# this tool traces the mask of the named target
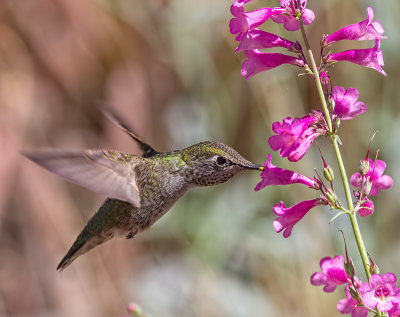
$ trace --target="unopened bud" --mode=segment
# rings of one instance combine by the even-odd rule
[[[327,181],[331,183],[333,182],[334,178],[334,173],[330,166],[329,165],[324,168],[324,176]]]
[[[359,301],[359,295],[356,289],[352,286],[350,286],[349,289],[348,289],[351,296],[354,300]]]
[[[348,275],[352,278],[355,276],[355,269],[352,259],[348,260],[345,264],[345,270]]]
[[[368,173],[369,169],[369,164],[368,160],[364,159],[360,161],[360,163],[359,172],[361,176],[365,176]]]
[[[338,130],[340,126],[341,122],[341,121],[339,117],[335,117],[333,120],[333,128],[334,126],[335,130]]]
[[[334,110],[335,106],[335,101],[332,96],[329,96],[327,105],[330,112],[332,112]]]
[[[137,317],[142,316],[142,310],[140,306],[135,303],[130,303],[127,308],[128,312],[132,314],[133,314],[133,316]]]
[[[371,274],[379,274],[380,271],[378,266],[374,263],[369,255],[368,253],[368,255],[370,262],[369,270]]]
[[[362,192],[364,196],[368,196],[371,190],[372,186],[372,183],[368,178],[363,186],[362,191]]]
[[[337,201],[336,195],[332,189],[328,189],[325,193],[325,196],[327,200],[328,200],[330,204],[335,205]]]
[[[323,48],[327,46],[326,41],[326,36],[325,33],[322,37],[322,38],[320,42],[320,46]]]
[[[380,272],[380,270],[378,266],[374,263],[372,265],[371,263],[369,270],[371,274],[379,274]]]

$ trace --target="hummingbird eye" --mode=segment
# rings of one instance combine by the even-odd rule
[[[227,163],[227,162],[226,158],[222,157],[223,156],[218,156],[216,161],[218,165],[223,165]]]

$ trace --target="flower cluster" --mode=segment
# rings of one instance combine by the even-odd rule
[[[237,34],[236,40],[241,42],[236,51],[244,51],[247,58],[242,65],[241,73],[244,77],[249,78],[258,73],[283,64],[290,64],[300,66],[306,65],[300,44],[259,29],[258,27],[269,19],[277,23],[282,23],[287,30],[292,31],[299,29],[299,16],[303,24],[311,24],[315,17],[312,11],[306,8],[307,1],[301,1],[301,5],[296,1],[280,1],[281,7],[263,8],[253,11],[244,11],[244,5],[251,0],[237,0],[231,7],[231,11],[234,17],[230,22],[230,29],[233,34]],[[330,131],[322,111],[313,111],[301,118],[284,118],[282,122],[274,122],[271,129],[275,134],[268,139],[268,143],[272,150],[280,151],[280,157],[287,157],[289,161],[296,162],[303,158],[313,142],[318,136],[331,135],[337,132],[341,120],[350,120],[366,111],[366,104],[358,100],[359,93],[356,88],[346,88],[339,86],[335,86],[328,90],[330,75],[323,69],[330,63],[327,58],[323,57],[324,64],[319,67],[321,81],[325,84],[326,96],[329,107],[329,120],[334,123]],[[261,175],[262,180],[255,188],[255,191],[270,185],[287,185],[295,183],[302,183],[314,189],[321,190],[322,195],[312,200],[303,201],[290,207],[286,207],[283,201],[273,207],[273,212],[278,216],[274,221],[273,226],[278,233],[284,230],[284,237],[289,237],[295,224],[313,207],[323,204],[329,204],[332,209],[343,210],[332,185],[333,175],[326,175],[327,167],[324,161],[324,174],[331,186],[328,190],[319,179],[317,185],[310,183],[318,181],[296,173],[273,166],[270,154]],[[383,175],[382,162],[378,160],[373,167],[362,176],[358,173],[353,175],[351,180],[352,184],[360,188],[355,194],[357,201],[357,209],[361,216],[365,216],[373,212],[373,203],[367,198],[368,194],[374,195],[378,188],[385,189],[391,186],[391,177]],[[320,45],[324,48],[340,40],[373,40],[380,41],[383,37],[383,28],[378,21],[373,21],[374,16],[372,8],[367,8],[367,20],[344,27],[332,34],[323,37]],[[292,52],[301,53],[299,57],[259,51],[271,47],[280,47]],[[344,56],[355,56],[360,55],[362,50],[353,50],[340,53]],[[336,54],[328,54],[330,58],[340,56]],[[354,58],[353,62],[357,63],[360,61]]]
[[[278,233],[284,230],[283,236],[286,238],[290,236],[293,228],[307,213],[311,209],[319,205],[324,205],[328,204],[327,199],[323,196],[314,199],[303,201],[290,207],[286,207],[282,201],[277,205],[273,205],[273,211],[278,217],[274,220],[273,225],[274,228]],[[312,189],[319,190],[321,189],[321,182],[315,178],[313,179],[295,172],[274,166],[271,162],[271,155],[269,154],[267,160],[264,165],[264,169],[261,175],[262,181],[256,185],[255,190],[257,191],[267,186],[284,185],[288,185],[297,183],[305,185]]]
[[[323,57],[326,63],[330,64],[341,61],[348,61],[356,64],[374,69],[386,76],[386,74],[382,68],[384,64],[382,53],[380,49],[380,40],[387,37],[383,36],[384,30],[379,21],[373,21],[374,13],[372,8],[368,6],[367,11],[367,19],[358,23],[346,26],[331,34],[323,37],[321,44],[323,48],[338,41],[345,40],[354,40],[358,41],[365,40],[375,40],[375,46],[368,49],[354,49],[332,54],[328,54]]]
[[[254,0],[236,0],[231,7],[232,18],[229,25],[231,34],[237,34],[236,39],[240,43],[236,50],[245,52],[246,59],[242,65],[241,74],[247,79],[259,73],[279,66],[285,64],[289,64],[301,67],[305,67],[305,62],[303,56],[294,56],[278,53],[263,52],[259,50],[277,47],[283,48],[291,52],[300,53],[302,49],[299,43],[290,41],[279,36],[257,28],[269,19],[276,23],[283,24],[284,28],[289,31],[299,30],[300,25],[297,17],[301,16],[303,25],[312,23],[315,17],[314,12],[306,8],[307,0],[302,0],[299,8],[296,1],[290,0],[280,0],[280,7],[266,7],[253,11],[244,11],[245,4]]]
[[[359,172],[352,175],[350,179],[351,184],[360,189],[354,192],[355,196],[357,200],[357,207],[359,214],[364,217],[370,215],[374,212],[374,206],[372,201],[368,199],[368,195],[374,196],[378,194],[379,190],[383,190],[387,189],[391,187],[393,183],[393,179],[389,176],[383,174],[386,168],[386,164],[384,161],[376,159],[374,163],[370,158],[366,158],[362,160],[361,159]]]
[[[355,203],[352,199],[339,148],[340,140],[338,134],[341,120],[350,120],[366,112],[367,108],[364,102],[358,100],[359,92],[356,88],[347,88],[332,85],[328,68],[336,62],[347,61],[373,69],[386,76],[382,67],[384,63],[381,48],[381,40],[386,38],[381,22],[374,20],[374,10],[368,6],[366,19],[358,23],[348,25],[331,34],[324,35],[320,43],[321,47],[320,65],[315,67],[315,62],[309,63],[308,59],[314,61],[304,30],[304,25],[311,24],[315,18],[314,12],[307,8],[307,0],[280,0],[280,7],[265,7],[252,11],[246,11],[244,7],[250,0],[235,0],[231,7],[232,18],[230,22],[230,31],[239,43],[235,51],[243,51],[246,58],[241,67],[241,74],[247,79],[261,72],[286,64],[300,67],[316,81],[323,111],[314,110],[300,118],[287,117],[272,124],[273,135],[267,141],[272,150],[279,151],[280,156],[294,162],[301,160],[319,135],[329,137],[336,155],[346,195],[347,210],[340,201],[334,187],[334,174],[322,155],[324,176],[329,185],[318,176],[313,178],[272,165],[270,153],[261,174],[261,180],[254,189],[258,191],[268,186],[300,184],[321,192],[315,199],[302,201],[290,207],[286,207],[283,201],[273,206],[273,211],[277,218],[272,222],[276,232],[283,232],[283,237],[288,239],[294,227],[313,207],[320,205],[328,205],[331,209],[339,211],[333,219],[342,214],[347,214],[350,218],[365,270],[369,279],[368,283],[356,278],[354,265],[348,258],[346,249],[346,264],[342,256],[323,258],[320,263],[321,271],[311,275],[311,285],[323,285],[324,292],[332,292],[340,285],[345,285],[346,297],[337,303],[338,312],[356,317],[366,317],[369,311],[379,314],[386,311],[389,317],[400,316],[400,289],[396,285],[396,276],[392,272],[381,275],[372,260],[368,261],[367,252],[363,244],[356,219],[356,212],[363,217],[370,215],[374,212],[374,204],[368,197],[377,195],[379,191],[390,188],[393,182],[392,178],[384,173],[387,164],[379,159],[371,160],[367,156],[361,161],[359,172],[351,175],[350,182],[357,189],[353,191]],[[282,24],[287,31],[295,31],[301,28],[303,39],[307,49],[304,53],[300,42],[287,39],[260,29],[268,20]],[[324,52],[327,47],[344,40],[357,41],[375,41],[373,48],[362,49],[352,49],[336,53]],[[272,48],[284,49],[292,55],[268,52]]]
[[[229,24],[230,32],[236,35],[236,40],[240,43],[235,51],[244,51],[246,58],[242,65],[241,74],[247,79],[263,71],[269,70],[284,64],[291,64],[308,70],[307,63],[300,44],[260,29],[263,24],[269,20],[283,25],[287,31],[297,31],[300,27],[300,19],[303,26],[310,24],[315,20],[314,12],[306,7],[308,0],[280,0],[280,7],[265,7],[252,11],[245,11],[244,6],[252,0],[235,0],[231,7],[232,18]],[[359,23],[348,25],[329,35],[324,35],[321,41],[321,50],[337,42],[343,40],[363,41],[368,40],[375,40],[375,46],[367,49],[353,49],[333,54],[329,53],[321,56],[323,62],[318,71],[323,72],[325,68],[339,61],[347,61],[376,70],[382,74],[387,75],[382,68],[384,64],[382,53],[380,49],[380,40],[387,37],[383,35],[384,30],[379,21],[373,21],[374,13],[372,7],[367,7],[367,18]],[[279,53],[262,52],[261,49],[277,48],[283,48],[290,52],[299,54],[296,56]]]
[[[314,273],[311,277],[311,284],[316,286],[325,285],[323,289],[326,292],[333,292],[337,286],[345,284],[345,288],[346,298],[340,300],[337,305],[337,310],[343,314],[351,314],[352,317],[366,317],[369,311],[374,311],[377,309],[382,312],[388,312],[390,317],[398,316],[400,310],[398,306],[400,302],[400,289],[396,285],[396,276],[392,273],[387,273],[383,275],[377,274],[372,274],[368,283],[364,283],[354,275],[354,272],[346,272],[344,260],[342,256],[337,256],[332,259],[328,257],[321,260],[320,264],[321,272]],[[347,259],[347,264],[351,262]]]

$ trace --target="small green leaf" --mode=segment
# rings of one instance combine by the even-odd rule
[[[336,140],[338,144],[342,146],[342,143],[340,137],[337,135],[335,135]]]
[[[343,214],[347,214],[346,213],[345,211],[342,211],[338,213],[330,219],[329,223],[331,223],[335,220],[340,216]]]

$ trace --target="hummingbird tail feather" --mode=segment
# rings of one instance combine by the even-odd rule
[[[103,243],[111,239],[114,235],[101,235],[93,236],[86,240],[80,238],[87,233],[83,230],[74,243],[70,249],[58,265],[56,269],[62,271],[78,257],[83,254],[89,251],[98,245]]]
[[[84,243],[79,244],[81,245],[76,245],[76,243],[74,243],[74,244],[63,258],[59,264],[58,263],[57,270],[63,271],[61,270],[65,269],[70,263],[71,265],[72,261],[76,259],[79,255],[77,252],[80,248],[81,249]]]

